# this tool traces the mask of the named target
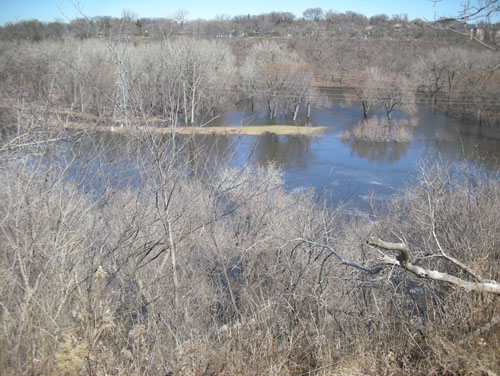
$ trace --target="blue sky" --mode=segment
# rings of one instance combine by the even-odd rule
[[[408,14],[409,19],[419,18],[432,20],[436,17],[454,15],[458,13],[463,0],[442,0],[435,6],[431,0],[355,0],[351,1],[341,0],[252,0],[248,1],[226,0],[81,0],[77,2],[87,16],[112,16],[119,17],[124,9],[132,11],[140,17],[172,17],[177,10],[184,9],[189,12],[187,19],[191,20],[199,18],[212,19],[221,14],[235,15],[258,14],[274,11],[282,11],[291,12],[300,17],[305,9],[315,7],[342,12],[350,10],[369,16],[383,13],[391,16],[395,14]],[[67,21],[77,17],[77,11],[70,0],[0,0],[0,25],[21,20],[35,18],[44,22],[53,21],[57,18]]]

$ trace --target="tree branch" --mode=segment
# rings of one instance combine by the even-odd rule
[[[385,250],[394,250],[399,251],[399,255],[395,258],[385,255],[381,261],[381,265],[391,265],[398,266],[422,278],[446,282],[465,289],[469,290],[487,292],[500,295],[500,283],[495,281],[473,282],[467,281],[449,274],[433,270],[426,269],[422,267],[412,264],[409,259],[410,257],[410,251],[408,246],[403,243],[394,243],[386,242],[377,238],[371,237],[367,242],[368,245]]]
[[[474,270],[460,261],[450,256],[446,253],[445,252],[441,246],[434,229],[434,220],[433,223],[433,228],[432,233],[436,242],[437,245],[441,253],[441,255],[440,256],[444,258],[448,261],[454,264],[462,270],[466,272],[476,279],[479,282],[483,282],[483,280],[481,276],[477,274]]]
[[[382,268],[378,266],[371,269],[359,264],[349,261],[345,260],[335,249],[326,244],[322,244],[302,238],[298,238],[291,241],[300,241],[311,245],[316,246],[322,247],[328,249],[331,253],[333,255],[339,260],[342,265],[344,265],[356,268],[371,274],[375,274],[379,272]]]

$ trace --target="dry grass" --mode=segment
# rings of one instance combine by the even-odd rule
[[[272,133],[280,135],[304,135],[309,136],[318,135],[326,129],[325,127],[302,127],[287,125],[256,125],[254,126],[235,126],[213,127],[199,127],[179,126],[175,128],[175,134],[194,135],[261,135],[267,133]],[[133,125],[129,126],[94,126],[83,123],[68,122],[64,124],[67,128],[83,130],[90,129],[101,132],[127,133],[142,132],[146,132],[154,134],[172,134],[172,129],[169,127],[149,127]]]

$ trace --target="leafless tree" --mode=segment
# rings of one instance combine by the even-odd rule
[[[241,77],[240,90],[252,100],[252,107],[255,100],[265,100],[271,119],[275,117],[280,109],[291,107],[295,120],[301,104],[306,102],[308,116],[310,115],[311,95],[314,78],[311,68],[307,65],[295,54],[282,48],[278,44],[270,42],[262,42],[252,46],[240,71]]]
[[[474,0],[472,1],[468,0],[463,3],[463,8],[459,14],[458,17],[463,20],[470,21],[470,20],[487,19],[499,13],[500,11],[500,4],[498,0]]]
[[[368,89],[370,93],[376,92],[377,100],[383,107],[386,113],[388,122],[391,122],[391,115],[394,110],[398,109],[411,116],[416,112],[416,105],[415,90],[409,79],[403,75],[399,74],[389,74],[380,76],[380,73],[373,71],[370,77],[377,87],[375,89],[372,87]]]
[[[180,25],[181,29],[182,29],[189,13],[190,12],[184,9],[180,9],[176,11],[174,18]]]
[[[388,123],[390,123],[392,114],[394,110],[398,109],[412,116],[416,110],[416,100],[413,86],[410,84],[410,80],[403,75],[392,73],[385,73],[381,70],[377,68],[369,68],[365,74],[363,81],[364,81],[362,88],[353,90],[346,96],[349,103],[356,101],[362,104],[364,118],[367,118],[369,112],[378,107],[382,107],[385,111]]]
[[[304,19],[316,21],[320,21],[324,16],[323,10],[320,8],[309,8],[304,11],[303,14]]]
[[[368,72],[364,72],[362,76],[360,77],[360,81],[365,82],[365,87],[358,87],[350,89],[344,96],[347,106],[357,105],[359,103],[361,104],[364,118],[367,119],[372,110],[376,108],[378,99],[375,89],[377,84],[373,81],[371,81],[371,76]]]
[[[418,87],[418,91],[424,95],[432,105],[436,105],[438,100],[438,94],[442,91],[445,86],[447,77],[446,74],[446,63],[435,53],[431,53],[431,54],[420,59],[415,68],[415,74],[419,83]]]

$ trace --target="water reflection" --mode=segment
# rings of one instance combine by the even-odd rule
[[[193,173],[203,174],[217,169],[220,164],[230,160],[232,155],[235,151],[235,145],[232,141],[231,137],[222,135],[217,136],[211,135],[196,135],[192,136],[178,136],[179,152],[179,158],[188,165]]]
[[[499,147],[500,135],[497,129],[487,126],[482,126],[468,127],[464,125],[460,125],[456,130],[449,130],[438,135],[437,139],[433,147],[436,151],[450,159],[458,161],[466,159],[469,163],[478,163],[488,169],[498,168],[499,164]]]
[[[313,160],[313,156],[311,152],[311,137],[283,135],[279,135],[271,133],[266,133],[255,140],[255,159],[260,165],[265,165],[269,163],[274,163],[280,166],[307,169],[309,164]]]
[[[500,165],[500,127],[494,126],[476,124],[451,118],[442,113],[430,111],[424,108],[419,112],[419,125],[416,130],[415,135],[415,141],[419,141],[423,143],[424,154],[428,156],[438,157],[459,162],[464,161],[470,164],[477,164],[487,169],[498,169]]]
[[[395,142],[371,142],[360,140],[350,139],[341,141],[351,149],[351,155],[354,155],[360,158],[366,159],[371,162],[375,162],[379,164],[393,164],[398,161],[404,156],[405,156],[410,146],[410,142],[399,143]]]
[[[421,161],[439,159],[453,163],[464,162],[474,167],[478,164],[487,169],[497,169],[500,165],[500,128],[480,126],[450,118],[442,113],[430,111],[424,106],[420,106],[418,114],[418,124],[414,131],[410,142],[398,143],[381,143],[353,140],[342,140],[340,135],[362,119],[360,109],[344,107],[337,101],[332,101],[327,108],[315,109],[309,121],[313,124],[328,127],[320,137],[275,135],[270,133],[259,136],[206,136],[195,138],[193,147],[200,148],[199,159],[214,165],[229,160],[236,166],[249,162],[264,165],[275,163],[283,169],[287,186],[291,189],[314,187],[320,196],[334,204],[348,199],[352,206],[361,207],[366,204],[366,198],[374,193],[376,199],[387,197],[402,188],[412,175],[417,173],[417,164]],[[287,124],[304,124],[307,120],[303,116],[295,123],[285,115],[270,122],[265,111],[250,111],[247,107],[227,114],[222,124]]]

